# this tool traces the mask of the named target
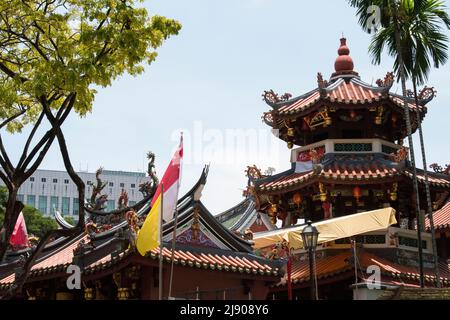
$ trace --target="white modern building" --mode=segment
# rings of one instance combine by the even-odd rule
[[[18,195],[18,199],[27,205],[33,206],[46,215],[53,215],[55,210],[59,211],[64,215],[78,215],[78,191],[75,185],[65,171],[48,170],[38,170],[20,187]],[[107,211],[114,210],[117,206],[117,202],[122,190],[128,191],[129,205],[133,205],[144,198],[139,189],[139,184],[150,179],[142,172],[132,172],[103,170],[101,177],[102,181],[107,183],[101,194],[105,194],[108,196]],[[90,198],[93,187],[96,183],[95,173],[83,172],[78,172],[78,175],[84,180],[86,187],[85,194],[86,198]],[[0,186],[5,184],[0,180]]]

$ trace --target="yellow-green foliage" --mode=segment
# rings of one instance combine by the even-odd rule
[[[144,70],[144,64],[153,62],[157,55],[156,50],[169,36],[177,34],[182,26],[177,21],[160,16],[150,17],[146,9],[139,6],[140,1],[128,0],[9,0],[0,2],[0,119],[7,119],[21,110],[27,109],[25,115],[9,123],[7,129],[11,132],[19,131],[27,124],[36,120],[42,110],[41,102],[44,98],[53,110],[59,109],[66,98],[71,94],[76,94],[74,109],[81,117],[91,111],[95,92],[93,86],[109,86],[114,79],[126,72],[135,76]]]

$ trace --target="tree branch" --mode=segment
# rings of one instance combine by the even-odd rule
[[[0,297],[0,299],[11,299],[15,297],[17,292],[21,292],[24,285],[29,275],[31,269],[36,259],[41,253],[50,239],[54,237],[60,237],[64,236],[69,237],[77,234],[83,231],[83,229],[77,226],[70,229],[61,229],[48,231],[44,237],[40,241],[36,248],[26,262],[22,269],[21,273],[8,290],[4,296]]]
[[[77,187],[79,195],[79,217],[77,226],[84,229],[85,223],[85,209],[84,205],[85,193],[85,186],[84,182],[75,171],[71,163],[65,138],[61,129],[60,126],[62,122],[57,120],[53,115],[46,102],[47,101],[42,100],[43,109],[47,118],[52,125],[53,129],[55,130],[64,164],[67,172]],[[65,113],[67,115],[61,117],[61,119],[65,119],[72,108],[75,102],[76,95],[74,93],[70,100],[70,102]]]
[[[17,166],[19,169],[22,163],[25,159],[31,142],[37,130],[41,123],[44,116],[44,114],[42,111],[38,119],[34,125],[32,130],[27,140],[25,145],[21,156]]]
[[[20,170],[25,171],[35,156],[39,151],[42,147],[48,143],[48,139],[52,139],[52,143],[56,133],[53,127],[46,132],[46,133],[31,151],[28,157],[23,159],[23,161],[19,163],[18,168],[20,167]],[[72,92],[65,100],[62,105],[61,109],[63,109],[66,111],[59,117],[58,121],[61,125],[65,120],[69,114],[73,106],[73,102],[70,107],[66,107],[65,104],[69,104],[72,99],[74,103],[74,95]],[[45,99],[41,98],[46,102]],[[42,159],[38,162],[40,163]],[[44,112],[43,110],[43,114],[45,114]]]
[[[0,62],[0,70],[1,70],[7,75],[12,78],[14,78],[19,75],[7,67],[4,63]],[[22,83],[26,81],[28,81],[28,79],[24,77],[20,76],[19,77],[19,78]]]
[[[14,120],[25,113],[27,111],[24,107],[20,112],[10,117],[4,121],[0,124],[0,129],[1,129],[5,126],[10,122]]]
[[[12,174],[15,170],[15,169],[9,158],[5,148],[3,142],[1,134],[0,135],[0,153],[2,154],[3,158],[3,159],[5,163],[8,167]],[[3,167],[3,164],[2,165]]]
[[[12,184],[10,179],[8,179],[8,178],[3,171],[0,170],[0,178],[5,184],[9,191],[12,189]]]

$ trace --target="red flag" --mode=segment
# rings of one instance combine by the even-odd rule
[[[17,219],[15,227],[10,239],[10,244],[14,247],[28,247],[28,235],[25,220],[22,212],[21,211]]]

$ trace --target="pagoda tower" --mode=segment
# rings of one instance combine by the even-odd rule
[[[396,208],[398,225],[408,229],[414,229],[416,215],[412,168],[408,159],[408,150],[402,143],[407,136],[402,96],[390,92],[394,79],[393,73],[388,73],[385,78],[376,81],[376,86],[363,82],[355,69],[346,40],[342,37],[334,67],[335,71],[327,82],[319,72],[317,76],[317,88],[294,98],[288,93],[280,96],[271,90],[264,92],[263,99],[272,108],[262,116],[265,123],[278,131],[278,137],[286,142],[288,148],[292,149],[290,158],[291,169],[273,176],[258,176],[256,168],[249,170],[250,183],[248,191],[256,198],[257,210],[268,215],[274,224],[281,219],[283,226],[295,225],[301,219],[309,219],[313,222],[385,207]],[[449,196],[450,180],[448,175],[430,172],[428,174],[434,210],[438,210]],[[420,92],[417,114],[414,98],[407,99],[413,133],[417,130],[419,121],[423,120],[427,111],[427,104],[436,95],[433,89],[427,87]],[[426,200],[424,171],[418,169],[417,176],[419,183],[421,212],[426,212]]]
[[[356,71],[345,38],[341,38],[334,69],[328,81],[319,72],[317,76],[317,87],[297,97],[287,93],[280,95],[271,90],[264,92],[263,99],[271,107],[263,116],[264,122],[277,132],[277,137],[285,142],[290,151],[291,169],[274,175],[263,175],[256,166],[248,167],[247,174],[249,180],[245,195],[254,199],[256,211],[268,217],[272,224],[283,227],[301,224],[304,220],[319,221],[389,207],[395,208],[397,224],[386,229],[324,243],[318,246],[316,253],[318,287],[319,297],[327,299],[355,298],[351,288],[355,281],[362,283],[370,276],[369,268],[376,266],[381,270],[381,281],[388,286],[418,286],[420,277],[419,272],[416,208],[416,199],[413,186],[413,169],[408,158],[408,149],[402,141],[408,136],[404,114],[404,98],[390,91],[394,81],[394,73],[389,73],[373,85],[364,82]],[[309,276],[308,259],[304,250],[292,251],[292,274],[291,281],[294,297],[308,298]],[[440,210],[450,198],[450,176],[443,171],[428,172],[433,210]],[[426,87],[420,92],[417,106],[413,97],[406,97],[413,133],[427,113],[427,105],[435,95],[434,89]],[[423,262],[426,286],[435,286],[435,264],[432,252],[431,234],[424,231],[422,235]],[[417,169],[420,199],[421,219],[425,219],[427,206],[424,171]],[[444,286],[450,286],[450,270],[447,262],[442,259],[439,263],[441,282]],[[287,298],[287,278],[272,289],[272,293],[276,299]],[[279,244],[272,247],[260,248],[265,256],[282,257],[285,253]],[[360,293],[365,290],[361,288],[355,291]]]

